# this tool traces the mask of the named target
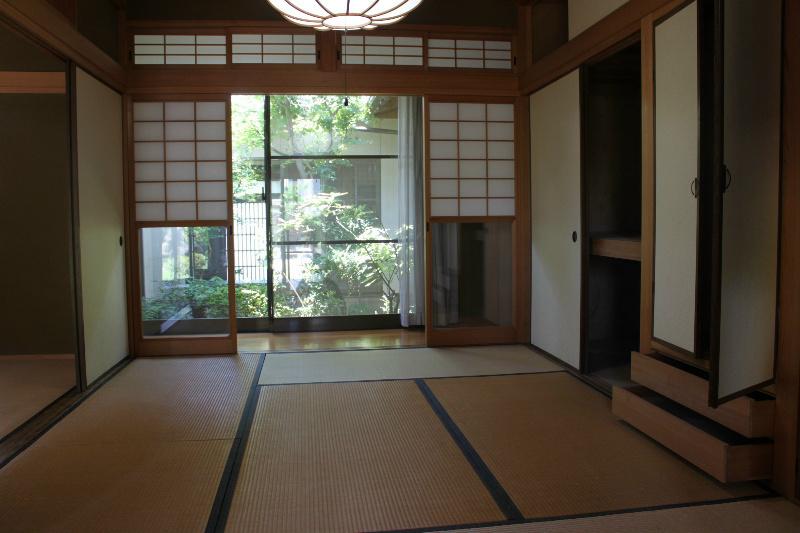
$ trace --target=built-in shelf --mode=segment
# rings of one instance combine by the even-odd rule
[[[636,261],[641,261],[641,242],[639,238],[635,237],[604,237],[591,239],[591,251],[592,255],[606,257]]]

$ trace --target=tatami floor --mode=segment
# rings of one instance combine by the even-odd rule
[[[607,398],[543,357],[522,346],[457,349],[348,350],[299,354],[242,354],[237,357],[136,359],[22,453],[0,469],[0,531],[252,531],[281,532],[430,531],[457,530],[518,532],[605,531],[640,532],[795,532],[800,526],[800,509],[752,483],[723,486],[612,416]]]

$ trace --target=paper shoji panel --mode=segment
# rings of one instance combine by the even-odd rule
[[[232,62],[242,64],[313,64],[317,63],[316,36],[312,34],[232,34]]]
[[[225,35],[145,35],[139,34],[134,36],[134,63],[138,65],[203,65],[226,64],[227,60],[226,49],[227,39]]]
[[[406,66],[423,66],[423,39],[419,37],[364,36],[345,36],[343,39],[342,64],[357,65],[383,65]]]
[[[226,105],[225,101],[203,102],[184,102],[136,102],[133,107],[134,129],[134,165],[136,222],[228,220],[228,162]]]
[[[514,104],[458,103],[433,103],[429,105],[429,140],[431,217],[459,216],[513,216],[515,212]]]
[[[429,67],[452,68],[498,69],[510,70],[512,66],[511,41],[472,40],[428,39],[428,63]]]

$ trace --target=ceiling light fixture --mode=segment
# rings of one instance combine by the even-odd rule
[[[320,31],[337,30],[341,31],[368,30],[398,22],[419,5],[423,0],[267,0],[285,19],[301,26],[312,27]]]

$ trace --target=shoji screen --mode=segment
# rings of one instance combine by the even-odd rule
[[[229,104],[223,96],[215,99],[160,99],[134,102],[132,106],[133,199],[134,203],[132,235],[137,298],[134,342],[137,355],[223,354],[234,353],[236,349],[236,334],[230,166]]]
[[[514,283],[514,227],[516,216],[515,109],[513,100],[496,99],[489,101],[466,98],[428,101],[427,175],[429,236],[427,257],[429,274],[427,340],[429,345],[489,344],[514,341],[516,334],[513,305]]]
[[[512,103],[446,102],[432,102],[429,107],[430,217],[458,217],[515,216],[514,107]]]
[[[232,34],[232,63],[240,64],[315,64],[317,60],[316,38],[315,34]]]
[[[428,50],[428,66],[436,68],[484,69],[511,70],[513,66],[512,51],[512,42],[508,40],[456,39],[444,39],[432,38],[427,40]]]
[[[154,102],[137,102],[133,104],[134,169],[136,212],[136,222],[219,221],[227,221],[229,193],[227,105],[225,101],[158,101]]]

